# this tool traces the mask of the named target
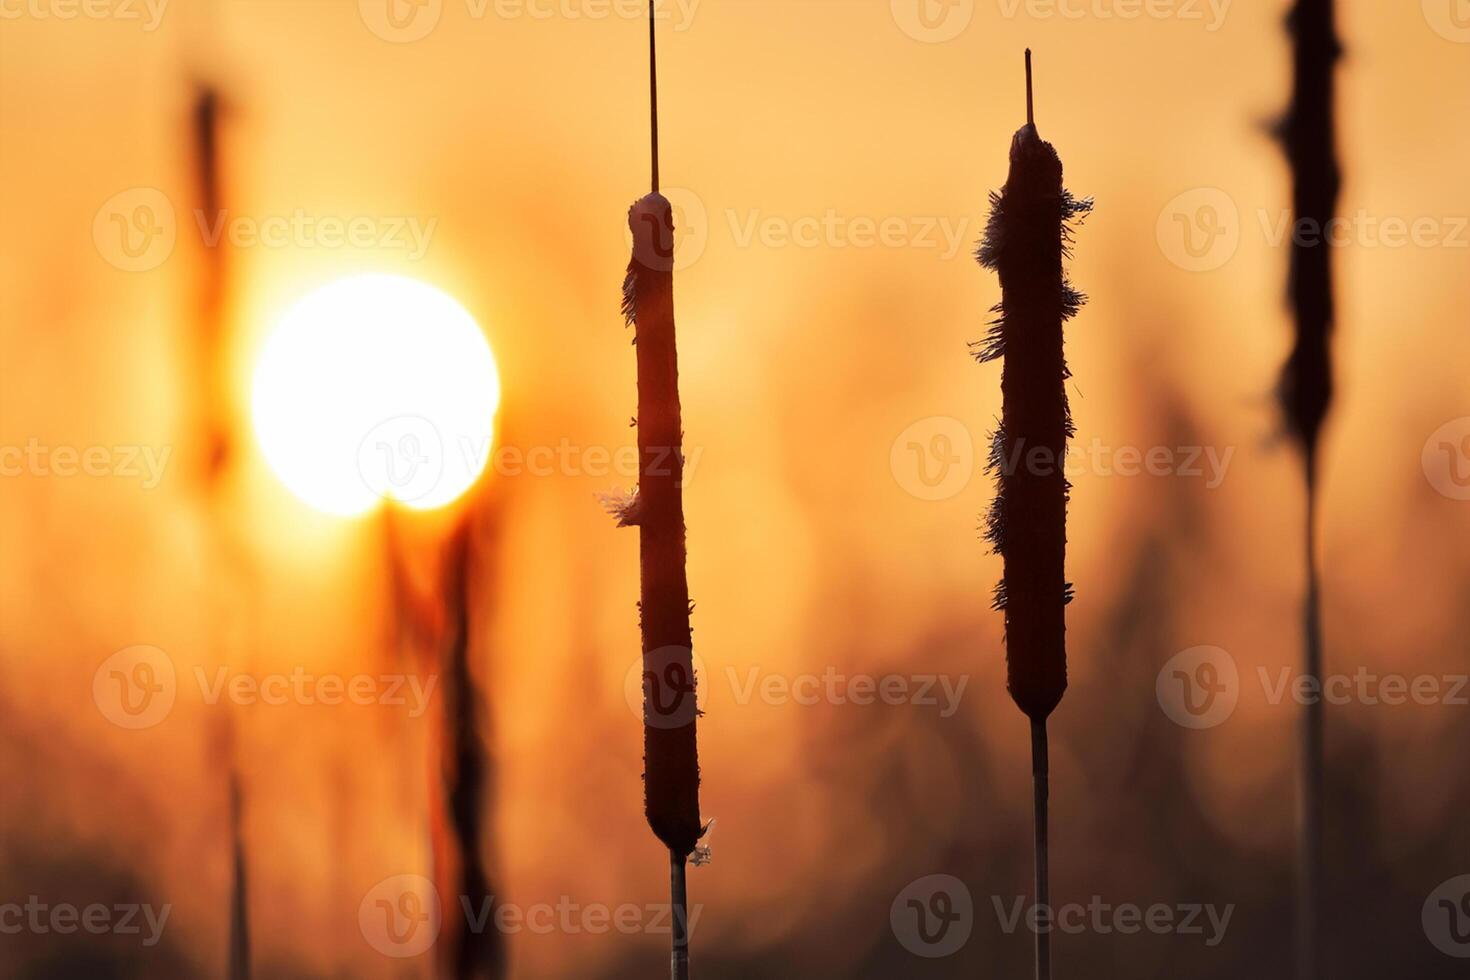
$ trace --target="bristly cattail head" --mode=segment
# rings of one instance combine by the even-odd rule
[[[1279,131],[1293,176],[1293,210],[1297,221],[1311,221],[1315,227],[1327,227],[1334,215],[1342,181],[1335,153],[1334,104],[1334,69],[1342,49],[1336,33],[1333,0],[1298,0],[1287,21],[1294,40],[1293,100]],[[1296,323],[1293,348],[1282,370],[1278,392],[1288,430],[1302,447],[1307,463],[1309,480],[1314,478],[1318,438],[1332,400],[1333,386],[1330,345],[1334,316],[1330,261],[1332,248],[1325,239],[1313,242],[1298,236],[1292,242],[1288,292]]]
[[[1065,607],[1072,595],[1064,573],[1066,508],[1069,486],[1063,471],[1067,440],[1074,432],[1064,384],[1069,376],[1063,353],[1063,322],[1075,315],[1085,298],[1069,286],[1061,266],[1071,241],[1068,222],[1090,211],[1092,201],[1076,199],[1063,188],[1061,160],[1052,146],[1040,138],[1033,120],[1029,50],[1027,54],[1028,121],[1012,138],[1008,179],[1002,191],[991,195],[992,212],[976,259],[999,274],[1003,294],[986,340],[972,346],[979,361],[1002,359],[1003,416],[993,440],[989,467],[998,474],[998,493],[987,521],[987,536],[1004,560],[1004,576],[995,591],[995,606],[1005,612],[1008,686],[1015,703],[1034,721],[1043,721],[1058,704],[1066,688]]]

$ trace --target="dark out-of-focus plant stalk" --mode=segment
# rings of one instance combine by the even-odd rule
[[[1004,560],[1004,575],[995,590],[994,605],[1004,612],[1008,690],[1031,724],[1037,907],[1049,910],[1049,766],[1046,722],[1066,690],[1065,607],[1071,598],[1071,585],[1065,579],[1066,512],[1069,486],[1063,471],[1067,440],[1074,433],[1065,387],[1069,374],[1063,351],[1063,323],[1077,312],[1084,298],[1069,286],[1062,266],[1070,243],[1069,221],[1088,212],[1092,201],[1075,199],[1063,186],[1063,166],[1053,146],[1040,138],[1034,122],[1030,50],[1026,52],[1027,123],[1013,135],[1006,185],[991,197],[991,215],[977,257],[981,265],[998,273],[1003,293],[987,338],[971,347],[980,362],[1002,359],[1003,414],[991,447],[990,467],[998,476],[998,493],[986,522],[987,537]],[[1036,930],[1036,978],[1046,980],[1052,975],[1049,930]]]
[[[672,204],[659,192],[656,40],[654,2],[649,3],[652,193],[633,203],[628,216],[634,245],[624,284],[622,309],[628,324],[634,326],[637,368],[639,477],[637,495],[615,507],[620,525],[640,528],[640,610],[644,687],[644,763],[645,815],[653,833],[669,850],[672,921],[671,978],[685,980],[690,976],[686,868],[704,832],[700,817],[696,728],[698,715],[686,566],[686,537],[682,498],[682,432],[673,301],[674,228]]]
[[[1319,452],[1321,432],[1334,395],[1330,345],[1334,322],[1331,252],[1327,236],[1292,236],[1288,290],[1295,326],[1294,344],[1281,375],[1278,392],[1288,430],[1302,453],[1307,501],[1305,546],[1306,590],[1304,601],[1304,675],[1320,685],[1324,659],[1320,608],[1321,602],[1317,552]],[[1293,96],[1279,133],[1291,168],[1294,227],[1327,228],[1335,213],[1342,181],[1336,149],[1334,116],[1335,68],[1342,51],[1335,24],[1334,0],[1297,0],[1286,21],[1293,40]],[[1323,698],[1303,706],[1300,741],[1299,792],[1298,980],[1316,980],[1321,976],[1320,939],[1323,884],[1325,745]]]
[[[219,244],[203,249],[196,313],[191,337],[194,414],[196,418],[195,471],[203,508],[209,559],[206,581],[239,582],[242,591],[254,594],[250,558],[229,533],[225,482],[234,454],[234,436],[228,399],[227,334],[228,255]],[[244,838],[244,791],[233,719],[225,718],[226,735],[218,741],[221,768],[227,773],[231,879],[229,907],[228,974],[230,980],[247,980],[250,974],[247,854]],[[196,207],[205,220],[214,223],[222,207],[221,124],[222,99],[216,86],[207,82],[195,82],[189,124]],[[236,627],[249,629],[250,613],[231,609],[232,615],[216,616],[222,610],[209,602],[215,638]],[[218,619],[226,620],[222,630]]]
[[[397,525],[400,519],[391,506],[384,509],[384,523],[394,642],[409,645],[414,668],[439,678],[437,701],[424,716],[430,721],[426,758],[428,828],[433,880],[445,907],[437,953],[437,975],[458,980],[499,980],[506,975],[507,952],[499,929],[471,929],[465,915],[454,914],[462,904],[475,911],[487,908],[497,898],[482,835],[492,812],[494,765],[485,747],[486,723],[471,660],[472,639],[489,606],[475,597],[488,592],[478,580],[499,539],[499,497],[485,491],[476,492],[443,541],[431,541],[436,561],[422,582],[415,577],[411,553],[425,542]]]

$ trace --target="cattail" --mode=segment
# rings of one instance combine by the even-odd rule
[[[1304,601],[1304,674],[1319,684],[1323,668],[1319,576],[1316,559],[1317,490],[1319,436],[1332,401],[1333,385],[1330,345],[1334,316],[1330,251],[1326,236],[1294,235],[1292,240],[1288,291],[1295,322],[1294,344],[1280,379],[1278,392],[1288,430],[1302,451],[1307,499],[1305,556],[1307,585]],[[1327,227],[1335,212],[1341,181],[1335,146],[1334,113],[1335,65],[1342,51],[1335,27],[1333,0],[1299,0],[1287,19],[1293,43],[1293,99],[1280,131],[1292,173],[1295,226]],[[1301,724],[1299,807],[1298,976],[1303,980],[1319,977],[1319,906],[1323,880],[1324,705],[1318,699],[1304,706]]]
[[[409,545],[415,529],[400,527],[391,508],[383,513],[394,643],[410,646],[417,669],[440,679],[439,695],[425,716],[431,728],[426,739],[428,832],[435,886],[442,899],[473,909],[486,909],[496,893],[481,836],[491,798],[494,770],[483,743],[480,696],[470,665],[472,626],[478,606],[472,599],[472,572],[477,555],[485,550],[486,533],[499,531],[491,505],[480,522],[474,510],[457,518],[440,550],[437,530],[421,528],[415,548]],[[507,952],[499,930],[471,929],[463,917],[445,915],[438,945],[439,975],[460,980],[498,980],[505,975]],[[410,555],[432,549],[438,553],[438,567],[422,576],[415,576]]]
[[[443,723],[440,735],[446,815],[456,853],[450,869],[454,894],[473,909],[486,908],[494,896],[480,839],[490,774],[482,739],[478,693],[470,668],[469,653],[472,608],[470,571],[475,527],[467,518],[450,538],[443,581]],[[493,980],[504,975],[505,951],[499,930],[469,929],[458,922],[446,947],[447,974],[461,980]]]
[[[993,439],[990,464],[998,474],[998,492],[987,522],[987,536],[1004,561],[1004,576],[995,591],[995,607],[1004,611],[1008,685],[1012,698],[1031,721],[1034,783],[1037,906],[1049,908],[1048,842],[1047,838],[1048,762],[1046,720],[1066,691],[1065,608],[1072,594],[1064,573],[1066,507],[1069,488],[1063,470],[1067,440],[1074,432],[1064,384],[1069,376],[1063,353],[1063,322],[1074,315],[1085,299],[1068,285],[1061,263],[1070,243],[1068,221],[1089,211],[1092,201],[1073,198],[1062,186],[1062,164],[1052,145],[1041,140],[1034,124],[1030,50],[1026,51],[1027,123],[1013,136],[1007,182],[1001,192],[991,194],[991,216],[976,258],[999,275],[1003,294],[986,340],[972,347],[980,362],[1002,359],[1003,417]],[[1036,977],[1050,978],[1049,934],[1044,928],[1036,933]]]
[[[628,215],[634,246],[624,285],[622,310],[629,325],[634,326],[637,359],[639,483],[636,495],[619,509],[619,524],[640,528],[640,602],[644,679],[644,760],[645,816],[656,837],[669,849],[673,919],[672,978],[687,978],[689,969],[685,869],[703,833],[700,819],[694,675],[682,497],[682,439],[672,283],[674,229],[671,203],[659,193],[656,56],[653,0],[649,2],[652,192],[633,204]]]
[[[198,486],[204,507],[207,537],[216,563],[227,566],[239,578],[241,588],[253,593],[253,579],[244,550],[236,547],[227,530],[232,518],[225,511],[223,487],[232,454],[233,440],[225,403],[225,309],[228,280],[225,251],[218,246],[204,250],[193,344],[193,392],[197,414]],[[231,883],[229,903],[228,976],[231,980],[247,980],[251,976],[246,846],[244,840],[244,795],[232,721],[226,719],[226,751],[222,756],[228,783]],[[200,213],[213,226],[221,209],[220,94],[212,84],[198,83],[194,88],[190,127],[195,199]],[[217,580],[228,589],[231,575],[220,573]]]

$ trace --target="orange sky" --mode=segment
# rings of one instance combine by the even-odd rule
[[[1079,444],[1173,449],[1167,405],[1185,414],[1200,446],[1234,453],[1221,483],[1084,470],[1074,480],[1069,556],[1073,693],[1081,713],[1107,682],[1090,665],[1140,539],[1169,499],[1188,499],[1208,533],[1181,579],[1176,633],[1156,661],[1197,643],[1228,648],[1246,670],[1294,662],[1301,502],[1294,460],[1274,439],[1271,387],[1286,348],[1285,249],[1272,235],[1288,201],[1285,164],[1263,128],[1284,102],[1288,68],[1281,4],[1163,4],[1174,16],[1121,19],[1121,0],[1064,4],[1080,18],[1003,0],[957,5],[972,20],[941,44],[918,39],[902,0],[691,0],[660,26],[664,183],[684,216],[677,298],[687,451],[700,453],[686,498],[697,647],[714,679],[700,741],[717,863],[694,874],[711,933],[760,944],[820,916],[807,882],[853,889],[893,857],[883,827],[823,776],[799,707],[740,703],[729,676],[892,668],[972,674],[962,715],[1012,794],[995,805],[1020,814],[1028,803],[1020,724],[1002,692],[999,617],[986,608],[999,565],[973,531],[992,489],[980,473],[947,500],[919,500],[892,465],[894,442],[910,425],[945,416],[980,448],[999,409],[999,369],[969,360],[999,286],[968,258],[1023,113],[1021,48],[1036,51],[1038,128],[1061,152],[1071,190],[1099,201],[1077,238],[1071,277],[1092,300],[1067,331]],[[131,643],[163,647],[183,670],[216,662],[219,645],[209,554],[188,477],[188,322],[202,248],[192,208],[185,124],[191,76],[215,79],[227,98],[225,204],[240,218],[416,219],[424,248],[327,246],[307,240],[232,249],[231,362],[240,413],[258,346],[281,311],[315,285],[365,269],[415,276],[454,294],[486,328],[503,376],[502,436],[510,445],[621,448],[631,443],[635,362],[618,311],[627,206],[648,184],[645,24],[585,0],[488,6],[447,0],[422,40],[386,41],[352,0],[170,2],[158,22],[38,16],[16,0],[0,24],[0,445],[173,447],[174,461],[155,488],[121,478],[0,478],[0,656],[15,720],[0,772],[17,773],[26,732],[57,732],[53,771],[30,785],[58,840],[80,839],[122,856],[180,904],[177,926],[204,960],[219,949],[223,861],[199,861],[224,812],[203,734],[216,719],[193,692],[158,729],[124,733],[97,716],[88,693],[97,663]],[[1463,654],[1464,554],[1470,505],[1434,492],[1419,462],[1431,432],[1470,411],[1465,317],[1470,205],[1470,45],[1438,34],[1417,3],[1341,3],[1343,216],[1362,216],[1337,256],[1341,395],[1330,423],[1324,506],[1329,648],[1347,664],[1443,666]],[[631,480],[581,471],[491,478],[506,526],[492,623],[480,637],[502,765],[497,846],[513,893],[658,900],[661,874],[638,807],[639,728],[622,692],[636,650],[636,536],[613,528],[594,498]],[[260,927],[273,954],[327,965],[359,962],[355,899],[381,877],[422,868],[415,775],[390,763],[406,734],[369,711],[291,708],[252,711],[241,724],[259,855]],[[314,515],[276,483],[248,445],[228,492],[230,521],[260,573],[259,669],[379,670],[382,635],[377,526]],[[1240,767],[1241,753],[1281,740],[1292,719],[1269,704],[1246,702],[1240,722],[1205,747],[1195,792],[1220,814],[1281,800],[1290,755]],[[105,201],[138,187],[155,189],[176,208],[174,254],[145,272],[119,270],[92,235]],[[1180,267],[1170,203],[1200,188],[1235,208],[1236,252],[1202,272]],[[527,972],[603,955],[596,940],[519,943]],[[942,754],[912,747],[937,814],[964,781]],[[1223,823],[1249,847],[1284,848],[1291,814],[1278,808],[1267,820]],[[1394,247],[1370,228],[1429,220],[1434,243]],[[1386,717],[1392,739],[1432,738],[1439,719]],[[1062,706],[1057,784],[1081,762]],[[38,831],[7,814],[0,833],[12,843]],[[964,834],[936,816],[937,839]]]

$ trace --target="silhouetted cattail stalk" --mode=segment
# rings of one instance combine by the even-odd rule
[[[671,203],[659,193],[656,58],[653,0],[649,2],[651,119],[653,191],[632,205],[628,216],[634,246],[623,289],[623,313],[634,328],[637,359],[639,478],[638,493],[619,510],[620,525],[639,527],[641,562],[641,621],[644,679],[645,816],[653,832],[669,850],[673,923],[671,977],[680,980],[689,977],[686,865],[704,831],[700,819],[694,675],[682,497],[683,456],[672,281],[674,230]]]
[[[1092,201],[1076,199],[1064,189],[1062,164],[1052,145],[1041,140],[1034,123],[1030,50],[1026,51],[1027,123],[1013,136],[1007,182],[1001,192],[991,194],[991,215],[977,257],[982,265],[999,273],[1003,296],[986,340],[973,346],[980,362],[1002,359],[1003,416],[992,445],[990,465],[998,474],[998,492],[987,522],[987,536],[1004,560],[1004,576],[995,591],[995,607],[1004,611],[1009,693],[1032,723],[1037,906],[1049,909],[1048,785],[1049,773],[1046,721],[1066,691],[1065,608],[1072,595],[1064,570],[1068,484],[1063,471],[1067,440],[1074,432],[1064,384],[1069,376],[1063,353],[1063,322],[1076,314],[1084,298],[1067,284],[1062,263],[1070,242],[1068,221],[1089,211]],[[1049,931],[1040,928],[1036,935],[1036,976],[1041,980],[1051,977]]]
[[[1304,465],[1307,502],[1305,555],[1307,584],[1304,606],[1304,674],[1320,685],[1323,666],[1323,647],[1320,618],[1320,584],[1316,558],[1318,450],[1321,431],[1332,400],[1333,384],[1330,344],[1334,320],[1330,247],[1326,235],[1293,235],[1288,289],[1295,322],[1295,341],[1280,378],[1279,395],[1289,432],[1300,446]],[[1287,20],[1293,40],[1293,99],[1280,133],[1292,170],[1294,227],[1326,228],[1334,217],[1341,181],[1335,146],[1334,108],[1335,66],[1342,51],[1335,27],[1333,0],[1298,0]],[[1320,903],[1323,884],[1324,706],[1321,698],[1304,706],[1301,725],[1299,810],[1298,977],[1310,980],[1320,976]]]

